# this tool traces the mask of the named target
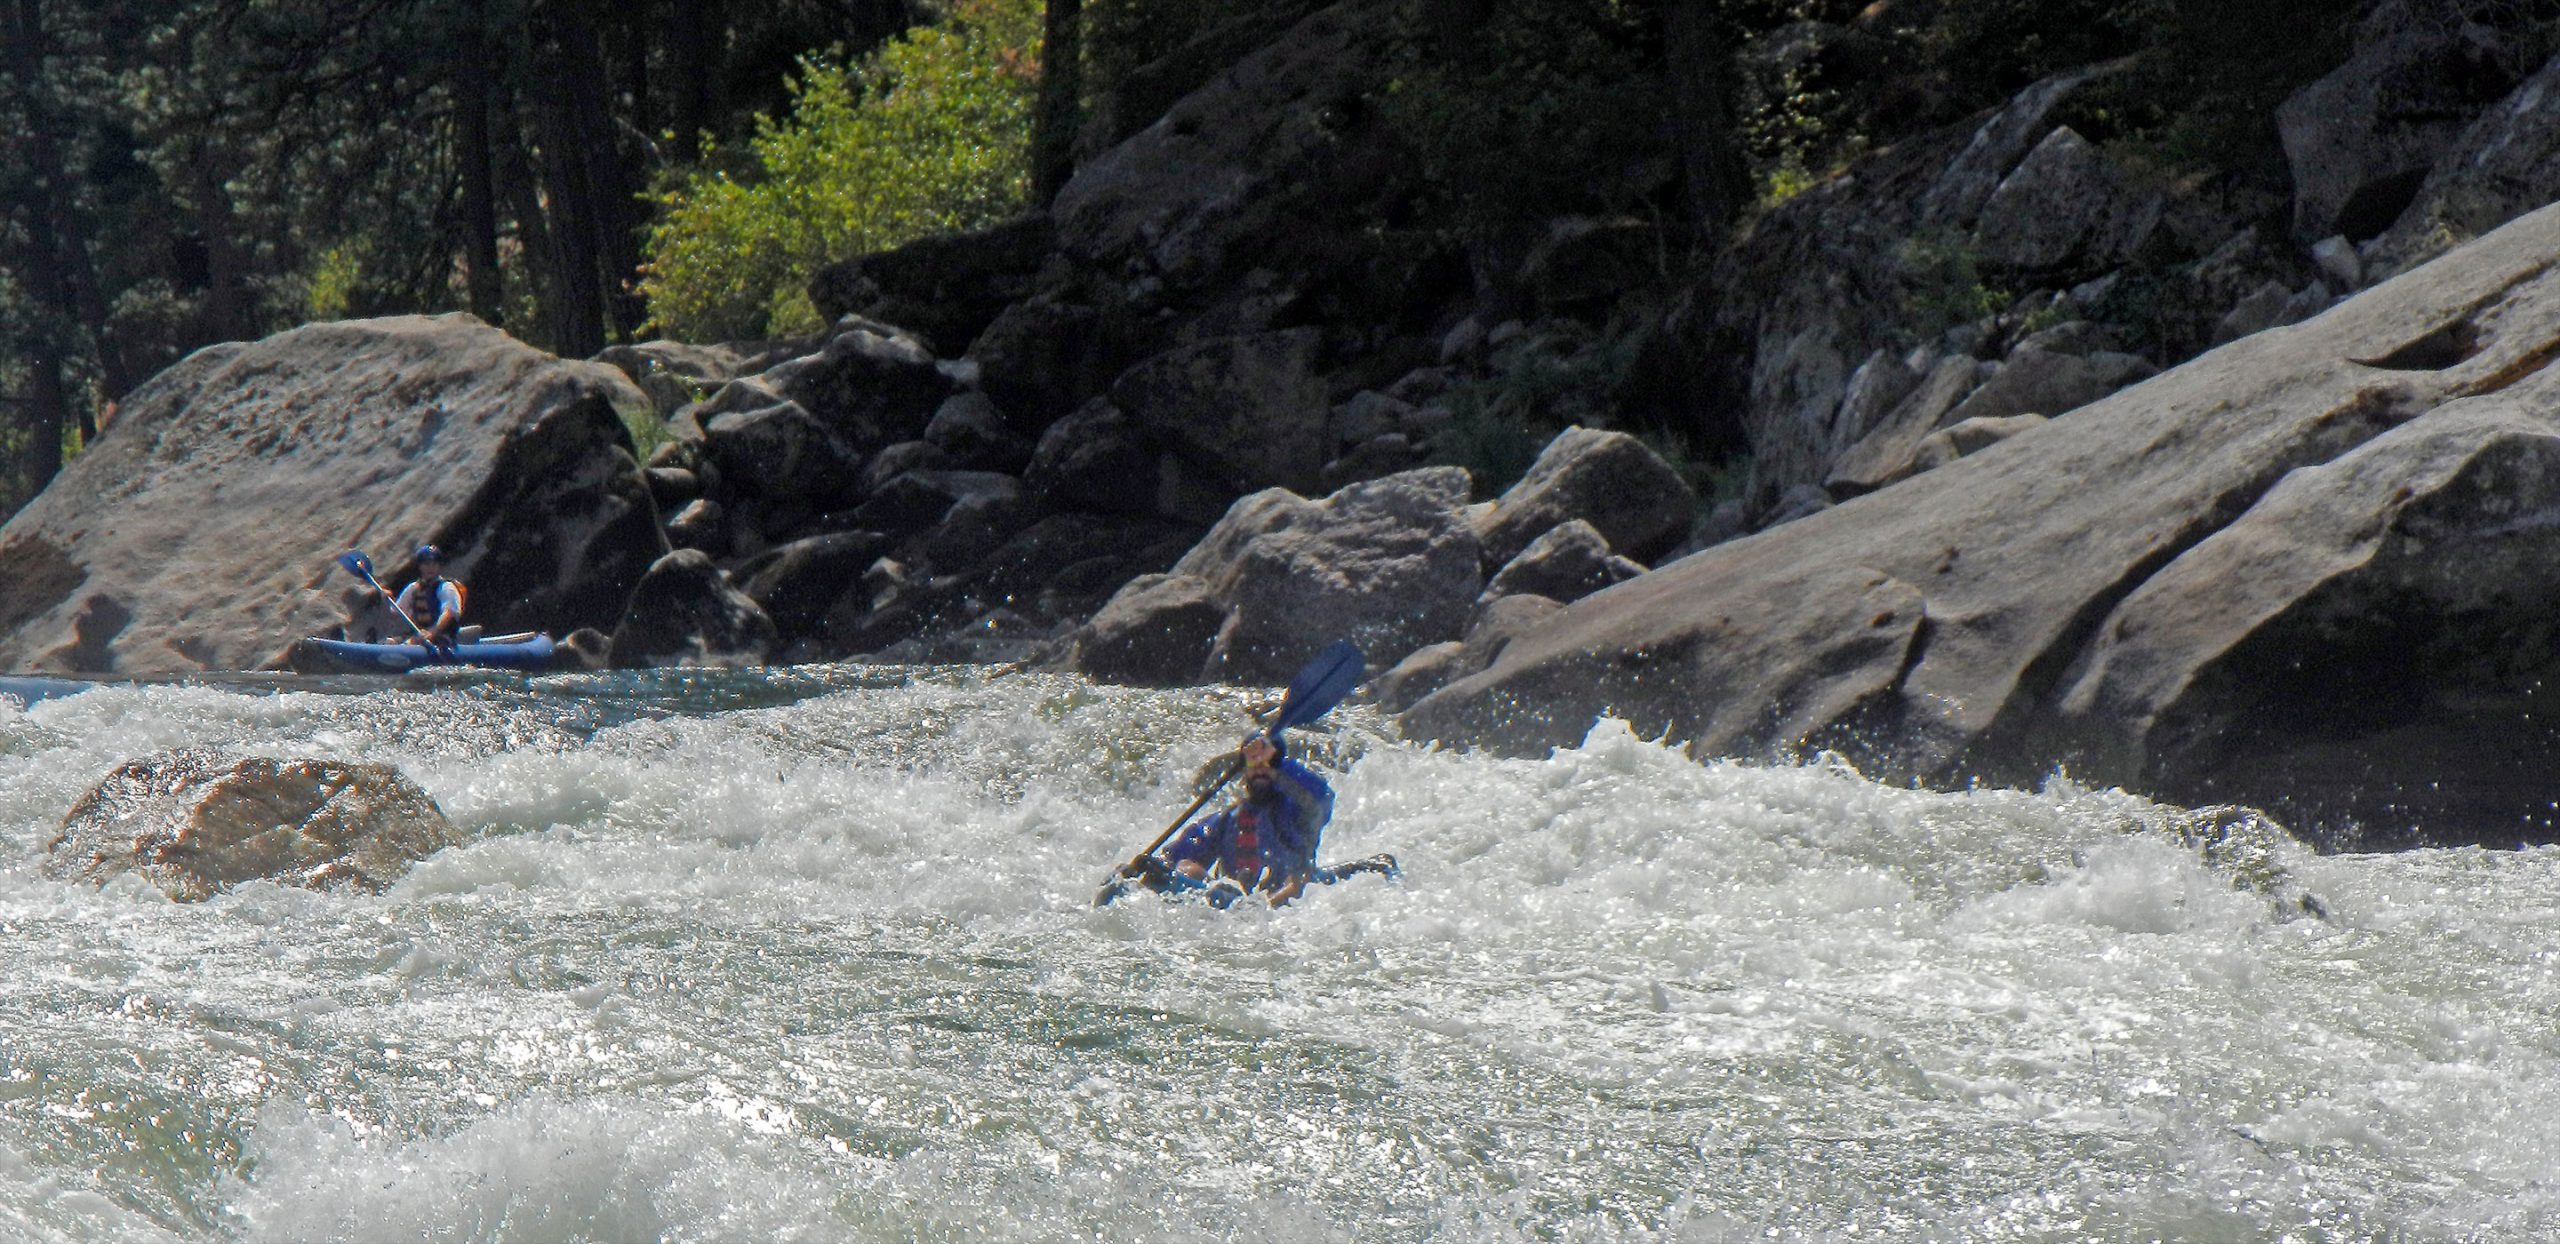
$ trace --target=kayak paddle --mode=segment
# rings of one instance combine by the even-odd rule
[[[1264,735],[1276,745],[1283,730],[1313,721],[1328,712],[1359,684],[1365,671],[1365,658],[1352,643],[1339,639],[1318,653],[1291,681],[1280,708]],[[1243,760],[1240,751],[1213,785],[1125,865],[1115,870],[1098,892],[1096,906],[1107,905],[1116,893],[1118,880],[1143,873],[1146,861],[1243,770]]]
[[[350,550],[339,555],[336,561],[343,568],[367,582],[385,600],[410,628],[422,644],[433,650],[437,649],[406,611],[397,607],[396,599],[380,585],[374,574],[369,557],[361,551]]]

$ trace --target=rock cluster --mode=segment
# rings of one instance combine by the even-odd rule
[[[183,750],[130,761],[111,772],[74,805],[48,848],[47,873],[59,878],[98,884],[132,871],[178,901],[199,901],[243,881],[264,880],[316,889],[383,890],[414,863],[457,840],[457,833],[428,794],[389,764],[228,756],[204,750]]]
[[[2537,697],[2560,673],[2552,642],[2560,585],[2560,263],[2560,207],[2547,208],[2300,325],[2251,337],[1923,474],[1599,592],[1507,643],[1489,668],[1450,684],[1406,714],[1414,734],[1531,750],[1573,741],[1603,712],[1724,756],[1843,751],[1877,774],[1939,782],[2033,782],[2056,768],[2191,803],[2248,802],[2362,843],[2420,824],[2436,835],[2511,841],[2549,836],[2546,772],[2560,746]]]

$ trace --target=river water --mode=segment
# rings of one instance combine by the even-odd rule
[[[2464,850],[2331,858],[2288,846],[2245,867],[2181,840],[2172,810],[2057,780],[2042,792],[1920,793],[1836,768],[1700,765],[1604,722],[1581,748],[1526,762],[1415,748],[1357,708],[1314,745],[1340,767],[1331,858],[1396,852],[1403,878],[1350,880],[1284,912],[1090,902],[1100,877],[1189,800],[1191,772],[1244,731],[1244,694],[1115,690],[1047,674],[845,668],[750,674],[102,688],[0,708],[0,1240],[2523,1241],[2560,1237],[2560,853]],[[87,890],[42,876],[42,848],[76,796],[119,761],[178,745],[394,761],[471,834],[380,896],[324,895],[260,884],[183,907],[136,883]]]

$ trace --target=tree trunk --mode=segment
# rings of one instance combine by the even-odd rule
[[[235,222],[229,197],[217,170],[222,161],[208,143],[196,148],[189,191],[206,245],[209,278],[205,307],[204,334],[211,341],[241,341],[255,336],[255,318],[250,301],[247,265],[235,240]]]
[[[1043,208],[1055,198],[1072,174],[1081,99],[1080,0],[1046,0],[1040,85],[1034,122],[1032,201]]]
[[[1712,0],[1660,0],[1665,66],[1679,150],[1684,196],[1696,245],[1713,247],[1739,218],[1750,193],[1749,175],[1738,140],[1733,99],[1734,51],[1730,33]]]
[[[688,164],[700,157],[702,135],[711,127],[718,102],[717,84],[725,56],[725,24],[714,16],[721,9],[716,0],[669,0],[667,18],[668,73],[670,77],[671,123],[675,133],[675,159]]]
[[[465,275],[470,311],[489,325],[503,324],[503,281],[498,265],[496,203],[490,118],[491,90],[487,61],[485,0],[465,0],[456,45],[456,151],[462,186]]]
[[[46,33],[40,0],[16,0],[6,19],[7,66],[20,91],[28,129],[23,137],[30,177],[23,218],[22,274],[44,326],[42,339],[30,345],[29,441],[22,447],[21,471],[38,490],[59,467],[61,430],[74,415],[70,391],[62,374],[72,352],[63,345],[74,322],[87,328],[109,398],[121,395],[131,384],[121,361],[109,347],[105,307],[82,239],[86,236],[71,201],[44,72]],[[85,404],[76,412],[84,443],[98,431]]]

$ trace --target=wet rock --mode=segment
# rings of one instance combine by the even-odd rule
[[[884,484],[851,515],[861,529],[883,532],[894,536],[915,534],[943,522],[962,502],[975,499],[982,504],[1013,503],[1021,496],[1021,483],[1012,477],[986,472],[921,470],[905,472]]]
[[[938,446],[924,440],[902,442],[885,447],[864,464],[860,477],[861,492],[866,496],[877,495],[894,479],[909,472],[938,470],[950,465],[949,456]]]
[[[1072,663],[1081,672],[1104,681],[1141,685],[1178,685],[1197,681],[1230,611],[1211,584],[1192,574],[1145,575],[1125,585],[1076,635]]]
[[[616,667],[710,666],[739,667],[765,664],[780,643],[774,622],[752,598],[732,587],[708,555],[696,550],[677,550],[653,564],[636,588],[609,645]]]
[[[698,498],[682,506],[667,522],[666,530],[670,545],[675,548],[700,550],[717,555],[724,554],[729,546],[729,528],[726,512],[718,503],[706,498]]]
[[[1664,553],[1684,539],[1694,518],[1696,496],[1674,469],[1640,441],[1624,433],[1577,427],[1562,432],[1544,449],[1524,477],[1503,494],[1477,529],[1488,561],[1498,567],[1520,554],[1533,540],[1558,525],[1576,518],[1587,520],[1612,547],[1640,560]]]
[[[722,412],[710,418],[703,428],[703,457],[736,492],[783,503],[797,509],[820,512],[850,503],[859,491],[859,460],[846,443],[797,403],[785,401],[768,407]]]
[[[322,890],[381,891],[416,862],[461,838],[430,796],[391,765],[333,760],[227,756],[210,750],[184,750],[130,761],[114,769],[74,805],[49,847],[45,870],[55,878],[97,884],[132,871],[177,901],[200,901],[242,882],[261,880]]]
[[[1451,640],[1428,645],[1415,651],[1371,681],[1370,690],[1378,704],[1389,712],[1400,712],[1432,693],[1481,668],[1481,664],[1470,661],[1467,647],[1462,641]]]
[[[556,360],[461,314],[313,324],[256,342],[207,347],[126,395],[113,425],[0,531],[0,669],[151,675],[254,668],[276,662],[302,636],[335,634],[345,573],[332,560],[357,533],[376,543],[377,574],[395,587],[413,575],[404,551],[430,541],[447,551],[449,572],[470,585],[471,620],[501,631],[563,628],[613,619],[644,568],[667,548],[619,411],[648,404],[622,373],[597,364]]]
[[[1613,552],[1604,537],[1586,521],[1575,518],[1548,530],[1498,571],[1485,589],[1485,600],[1518,595],[1532,595],[1567,603],[1645,572],[1645,567]]]
[[[652,465],[645,470],[647,485],[654,503],[661,512],[672,512],[700,495],[702,491],[699,476],[690,468]]]

